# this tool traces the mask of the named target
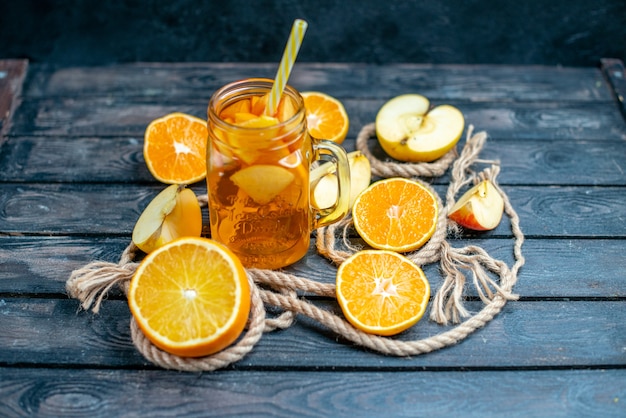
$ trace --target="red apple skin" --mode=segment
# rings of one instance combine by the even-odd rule
[[[479,231],[484,231],[492,229],[481,225],[476,218],[473,211],[473,202],[469,202],[448,216],[458,224],[466,228]]]
[[[452,208],[448,217],[460,225],[466,228],[478,231],[484,231],[491,230],[497,227],[501,220],[504,207],[504,202],[501,195],[489,180],[485,180],[469,190],[462,196]]]

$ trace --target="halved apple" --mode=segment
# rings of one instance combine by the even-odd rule
[[[384,104],[378,112],[375,123],[377,136],[380,144],[384,151],[391,157],[401,161],[414,162],[428,162],[436,160],[445,154],[456,145],[462,134],[464,127],[464,115],[456,108],[449,105],[441,105],[431,109],[429,100],[424,96],[416,94],[408,94],[395,97]]]
[[[311,195],[311,201],[312,205],[319,209],[324,209],[332,207],[337,200],[338,194],[338,181],[335,172],[335,165],[331,163],[325,163],[312,170],[310,178],[312,186]],[[371,181],[371,166],[369,161],[366,156],[359,151],[354,151],[347,154],[350,168],[350,198],[349,207],[351,208],[359,193],[368,187]]]
[[[200,236],[202,231],[202,214],[197,198],[193,191],[182,185],[173,184],[167,187],[154,198],[143,211],[135,225],[132,236],[132,240],[144,253],[149,253],[157,248],[178,238],[186,236]]]
[[[465,228],[481,231],[491,230],[497,227],[501,220],[504,208],[504,202],[502,197],[491,181],[485,179],[467,191],[455,204],[451,209],[448,217]]]

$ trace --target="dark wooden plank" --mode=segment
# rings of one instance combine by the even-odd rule
[[[166,185],[140,185],[134,184],[113,186],[102,184],[81,184],[73,185],[65,183],[51,184],[28,184],[0,184],[0,220],[0,231],[7,233],[66,234],[71,233],[128,235],[132,230],[134,224],[145,207]],[[206,193],[206,187],[203,182],[198,188],[193,188],[199,193]],[[204,223],[208,226],[208,218]],[[86,226],[85,230],[80,225]],[[40,221],[46,219],[45,223]]]
[[[408,370],[450,368],[509,368],[620,367],[626,365],[626,310],[624,301],[562,301],[509,302],[497,317],[456,345],[426,354],[408,357],[387,356],[357,347],[307,317],[299,316],[295,324],[288,329],[264,335],[251,352],[234,366],[239,369],[255,368],[282,369],[286,367],[325,370],[358,368],[362,370]],[[129,326],[130,314],[126,301],[106,300],[97,316],[87,312],[78,312],[78,301],[64,299],[3,298],[0,310],[4,319],[0,323],[0,365],[41,365],[105,367],[143,367],[148,364],[131,343]],[[431,322],[426,318],[397,338],[416,341],[451,329]],[[341,316],[341,311],[335,302],[313,299],[314,304]],[[468,309],[475,311],[482,307],[480,302],[467,302]]]
[[[154,178],[147,169],[143,157],[143,138],[133,137],[64,137],[60,136],[36,137],[9,137],[0,148],[0,181],[11,182],[82,182],[155,183]],[[482,159],[500,161],[502,167],[498,180],[501,184],[568,185],[626,185],[626,141],[584,141],[580,140],[562,141],[529,140],[523,141],[504,141],[497,138],[489,138],[481,154]],[[373,138],[368,145],[378,158],[383,160],[388,158]],[[448,174],[433,180],[436,184],[448,184],[450,180]],[[355,148],[354,141],[349,139],[343,145],[348,151]],[[462,149],[464,142],[463,138],[456,149]],[[581,163],[584,159],[586,168],[581,170]]]
[[[90,182],[147,183],[156,181],[145,165],[143,154],[143,137],[114,137],[110,138],[88,137],[54,137],[9,137],[0,148],[0,181],[11,182]]]
[[[15,116],[10,136],[73,136],[92,137],[129,136],[141,139],[149,122],[170,112],[178,111],[205,118],[209,97],[198,96],[169,103],[163,100],[133,100],[117,97],[47,98],[25,101]],[[524,103],[516,102],[506,103],[490,102],[444,101],[456,106],[464,113],[467,124],[473,124],[477,130],[486,130],[494,139],[555,140],[609,140],[622,141],[626,139],[626,123],[612,102],[585,103],[581,102],[534,102]],[[348,137],[354,139],[363,126],[374,121],[378,111],[384,103],[385,99],[363,100],[346,99],[344,103],[351,122]],[[432,102],[439,105],[445,102]]]
[[[529,239],[524,243],[523,252],[527,261],[521,271],[514,290],[522,299],[553,298],[595,299],[600,298],[626,298],[626,289],[623,276],[626,269],[626,259],[623,254],[626,243],[622,240],[592,240],[567,239],[561,240]],[[65,293],[65,283],[73,271],[92,261],[117,262],[130,240],[129,235],[117,237],[46,237],[0,236],[0,294],[23,295],[35,294],[39,297],[46,295],[54,297]],[[318,255],[313,243],[306,258],[284,269],[284,271],[324,283],[334,283],[336,268],[324,258]],[[506,262],[509,266],[513,264],[512,243],[511,239],[479,240],[449,240],[453,247],[462,247],[469,244],[481,246],[493,256]],[[442,279],[437,262],[423,267],[434,291],[439,288]],[[473,286],[467,286],[466,291],[467,296],[477,296]],[[113,291],[111,297],[121,297],[121,292]]]
[[[117,262],[130,241],[130,235],[126,237],[46,237],[0,236],[0,294],[14,294],[59,295],[65,293],[65,283],[73,271],[85,265],[90,261],[102,261]],[[113,292],[120,296],[121,292]]]
[[[626,71],[623,62],[618,59],[608,59],[601,59],[601,68],[603,73],[608,80],[623,116],[626,118]]]
[[[624,408],[626,370],[487,371],[449,372],[359,372],[333,373],[312,371],[295,373],[291,371],[188,374],[166,371],[20,369],[2,368],[0,372],[0,416],[71,416],[76,417],[145,416],[238,416],[368,417],[421,416],[444,417],[460,415],[467,417],[503,416],[516,417],[563,416],[572,417],[595,416],[612,417],[623,416]]]
[[[21,99],[22,85],[27,72],[28,64],[28,60],[0,60],[0,144],[2,144],[4,135],[9,131],[13,114]]]
[[[162,185],[113,184],[19,184],[0,184],[0,232],[11,234],[106,234],[129,235],[142,211],[156,194],[166,186]],[[626,207],[623,203],[626,195],[624,188],[591,186],[579,187],[553,187],[503,186],[504,190],[521,218],[521,227],[528,237],[588,237],[603,238],[610,237],[622,239],[626,237]],[[511,236],[509,219],[505,217],[496,229],[483,233],[468,233],[466,235],[487,238]],[[202,181],[191,186],[197,194],[206,193],[206,186]],[[446,186],[434,186],[440,196],[445,196]],[[206,212],[204,225],[208,225]]]
[[[301,91],[310,90],[326,91],[343,98],[386,98],[409,92],[418,92],[432,99],[469,99],[480,101],[553,101],[557,96],[560,101],[612,101],[610,89],[599,70],[594,68],[527,66],[481,66],[406,64],[392,64],[383,67],[356,63],[344,64],[322,64],[299,62],[293,69],[289,83]],[[137,63],[112,66],[59,68],[48,66],[35,66],[26,93],[28,97],[133,96],[145,97],[156,101],[209,96],[218,88],[232,81],[252,77],[274,77],[278,65],[273,63]]]

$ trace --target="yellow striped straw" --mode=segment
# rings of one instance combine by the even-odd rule
[[[271,90],[266,111],[266,115],[274,115],[277,110],[277,107],[295,61],[308,25],[307,22],[301,19],[296,19],[293,24],[291,30],[290,35],[277,71],[274,83]]]

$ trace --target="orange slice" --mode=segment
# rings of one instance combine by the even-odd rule
[[[354,254],[341,264],[337,271],[336,296],[345,317],[355,327],[368,333],[386,336],[397,334],[416,324],[424,315],[430,296],[430,285],[422,270],[404,256],[392,251],[364,250]]]
[[[197,182],[205,178],[206,174],[206,146],[208,134],[206,121],[193,116],[181,113],[171,113],[150,123],[145,132],[144,139],[144,159],[149,170],[156,179],[167,184],[189,184]]]
[[[180,356],[191,357],[205,356],[220,351],[235,341],[244,329],[250,310],[250,291],[246,273],[239,259],[223,245],[209,239],[197,237],[187,237],[174,241],[155,250],[144,259],[136,271],[131,281],[128,296],[130,309],[144,335],[156,346],[167,352]]]
[[[357,197],[352,210],[353,219],[355,228],[361,237],[373,248],[402,252],[406,252],[416,250],[429,240],[435,231],[438,215],[438,205],[436,197],[425,187],[417,182],[402,178],[390,178],[373,183]]]
[[[321,92],[303,92],[302,95],[306,112],[307,124],[307,129],[310,135],[316,138],[329,140],[339,144],[343,142],[347,135],[349,126],[349,118],[342,103],[337,99]]]
[[[276,118],[264,115],[258,116],[251,113],[235,113],[235,124],[243,127],[250,128],[264,128],[274,126],[280,122]]]

